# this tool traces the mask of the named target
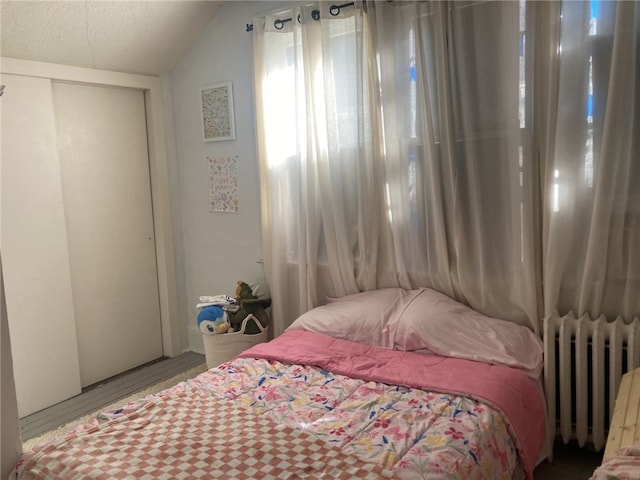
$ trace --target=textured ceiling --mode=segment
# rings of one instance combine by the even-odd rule
[[[1,0],[0,5],[0,52],[2,56],[137,74],[158,75],[170,72],[179,60],[209,23],[219,9],[221,2],[180,0],[166,1],[139,1],[135,0],[113,1],[106,0],[42,1]]]

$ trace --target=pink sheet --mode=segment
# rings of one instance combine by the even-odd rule
[[[257,345],[242,353],[238,357],[257,358],[306,365],[313,365],[335,373],[355,378],[428,390],[473,396],[502,411],[511,425],[526,476],[530,479],[538,456],[545,442],[546,426],[544,402],[534,382],[519,370],[460,359],[418,353],[398,351],[337,339],[311,332],[295,330],[287,332],[270,342]]]

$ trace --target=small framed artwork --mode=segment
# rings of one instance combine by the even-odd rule
[[[202,129],[203,139],[205,142],[216,141],[235,140],[235,125],[234,114],[233,91],[232,82],[225,82],[207,86],[201,89],[202,123]]]

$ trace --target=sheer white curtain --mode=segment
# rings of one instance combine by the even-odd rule
[[[353,9],[334,18],[328,11],[329,5],[324,2],[253,20],[258,136],[261,176],[263,234],[265,266],[271,290],[274,330],[277,335],[301,313],[324,301],[324,293],[339,296],[360,291],[357,278],[367,241],[377,239],[377,233],[367,220],[366,214],[377,212],[370,196],[361,191],[372,191],[371,172],[366,171],[368,143],[363,136],[370,134],[359,120],[364,118],[364,93],[358,85],[363,83],[362,11]],[[313,19],[319,11],[321,22]]]
[[[531,148],[526,131],[531,113],[523,96],[526,83],[524,63],[525,16],[522,4],[514,2],[435,2],[359,3],[334,17],[328,10],[330,4],[324,2],[254,20],[255,82],[262,197],[265,263],[273,300],[274,333],[278,334],[299,314],[331,297],[384,286],[429,286],[465,302],[480,311],[538,329],[533,187],[534,182]]]
[[[571,310],[577,315],[589,314],[593,318],[603,314],[612,320],[619,315],[628,321],[640,314],[640,2],[561,2],[560,40],[555,69],[547,78],[557,89],[557,98],[551,98],[545,121],[554,127],[548,134],[548,143],[542,158],[545,164],[544,255],[544,313],[548,314],[557,308],[562,315]]]
[[[380,98],[381,129],[375,134],[384,138],[384,161],[389,219],[382,225],[390,231],[394,261],[393,267],[404,284],[430,286],[487,314],[528,325],[537,331],[537,312],[532,191],[534,183],[527,132],[529,112],[524,100],[525,77],[523,39],[526,17],[523,5],[516,2],[435,2],[395,3],[367,2],[367,19],[371,26],[372,51],[377,55]]]

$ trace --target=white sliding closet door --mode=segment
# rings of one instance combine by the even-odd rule
[[[65,216],[66,221],[81,384],[86,386],[162,356],[162,341],[150,183],[144,92],[139,90],[53,82],[52,87]]]
[[[25,76],[2,74],[2,83],[7,87],[0,101],[1,135],[1,235],[4,280],[19,414],[25,416],[81,393],[66,230],[50,80]]]

